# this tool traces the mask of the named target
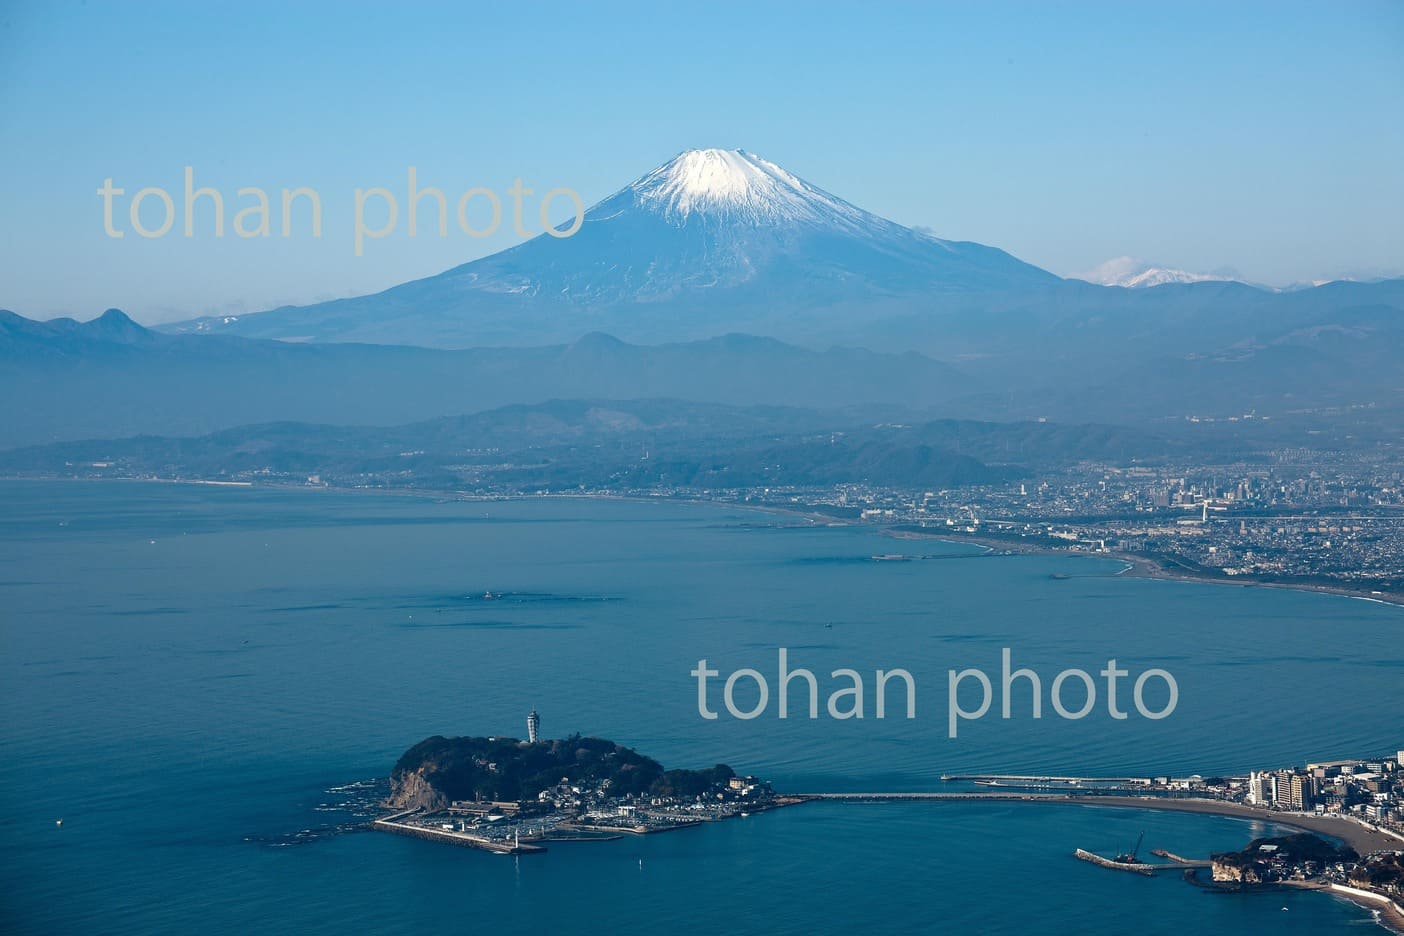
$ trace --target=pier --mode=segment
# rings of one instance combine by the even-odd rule
[[[1110,783],[1150,785],[1152,779],[1144,777],[1083,777],[1040,775],[1020,775],[977,774],[973,775],[941,775],[940,780],[944,782],[955,782],[1038,783],[1062,783],[1072,785],[1086,783]]]
[[[944,801],[1033,801],[1064,802],[1095,801],[1096,794],[1083,791],[1074,791],[1053,793],[969,791],[963,792],[922,792],[829,792],[794,794],[794,799],[804,801],[879,802]]]
[[[1191,859],[1184,858],[1176,854],[1163,849],[1152,849],[1151,854],[1164,858],[1170,861],[1176,862],[1183,866],[1209,866],[1211,862],[1197,862]]]
[[[941,775],[940,780],[944,782],[971,782],[983,785],[1010,785],[1055,784],[1076,787],[1086,784],[1106,784],[1136,788],[1187,784],[1198,778],[1181,778],[1162,776],[1157,778],[1122,776],[1084,777],[1043,775],[974,774],[970,775]]]

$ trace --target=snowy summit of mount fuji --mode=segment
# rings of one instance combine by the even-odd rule
[[[759,226],[795,222],[851,224],[865,220],[891,224],[813,186],[774,163],[744,150],[701,149],[685,151],[627,187],[638,206],[679,225],[695,215]]]

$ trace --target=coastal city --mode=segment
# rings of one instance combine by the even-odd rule
[[[1272,466],[1240,464],[1211,468],[1187,464],[1154,468],[1087,465],[1043,475],[1037,481],[919,491],[854,484],[827,489],[777,488],[706,492],[707,498],[814,511],[913,532],[981,542],[995,547],[1114,555],[1149,561],[1145,570],[1169,576],[1318,587],[1389,600],[1404,600],[1404,467],[1333,459],[1298,452],[1281,454],[1283,461]]]

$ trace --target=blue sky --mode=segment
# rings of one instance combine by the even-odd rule
[[[149,322],[365,293],[441,270],[518,242],[508,223],[494,238],[404,236],[403,228],[353,256],[351,206],[355,187],[404,191],[406,167],[453,196],[475,186],[505,192],[518,177],[538,192],[566,185],[593,203],[686,147],[748,148],[862,207],[949,238],[987,242],[1063,275],[1127,254],[1198,272],[1230,267],[1249,279],[1272,283],[1404,269],[1404,3],[1284,4],[890,4],[861,10],[800,4],[416,5],[390,9],[352,3],[124,4],[0,1],[0,306],[40,318],[62,313],[87,318],[115,305]],[[159,185],[181,198],[185,165],[225,196],[229,223],[240,187],[314,187],[323,197],[323,237],[245,239],[173,232],[160,239],[106,237],[97,189],[108,176],[128,192]]]

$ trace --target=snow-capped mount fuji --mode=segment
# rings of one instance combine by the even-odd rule
[[[633,204],[681,227],[692,218],[757,227],[800,223],[821,226],[849,227],[860,234],[865,225],[893,225],[813,186],[771,162],[742,150],[703,149],[684,152],[615,195],[612,201],[632,199]]]
[[[569,237],[538,236],[513,248],[374,295],[230,318],[207,318],[170,326],[165,330],[227,332],[258,337],[428,345],[443,347],[538,344],[572,340],[589,331],[605,331],[633,341],[687,340],[738,331],[792,339],[854,337],[856,325],[918,316],[951,298],[1018,291],[1062,283],[1057,277],[993,247],[936,238],[865,211],[762,158],[741,150],[701,149],[684,152],[589,208],[577,233]]]

